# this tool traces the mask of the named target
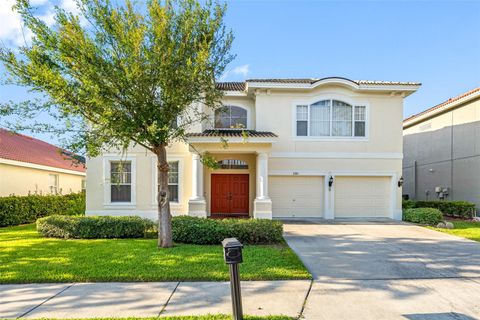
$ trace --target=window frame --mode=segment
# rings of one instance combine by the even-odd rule
[[[48,187],[50,194],[58,195],[60,191],[59,184],[59,174],[55,173],[49,173],[48,177],[49,181],[48,183]],[[52,177],[54,177],[54,183],[52,186]]]
[[[242,129],[251,129],[251,119],[250,121],[251,113],[251,108],[245,105],[237,104],[226,104],[221,107],[237,107],[242,109],[246,111],[246,127]],[[212,129],[225,130],[239,130],[239,128],[218,128],[215,126],[216,120],[216,113],[218,109],[213,111],[212,128]]]
[[[369,141],[369,134],[370,124],[369,126],[370,107],[368,102],[356,100],[346,96],[336,95],[325,95],[323,96],[317,96],[308,100],[297,100],[292,102],[292,136],[294,141],[339,141],[337,140],[346,141]],[[312,104],[323,100],[332,100],[330,104],[330,136],[310,136],[310,108]],[[332,136],[333,100],[335,100],[352,105],[352,136]],[[307,132],[307,136],[297,136],[297,106],[308,106],[307,110],[308,114]],[[365,136],[355,136],[355,107],[365,107]]]
[[[167,162],[178,162],[178,201],[176,202],[172,201],[168,202],[173,206],[181,206],[183,199],[183,187],[184,179],[183,181],[184,163],[184,158],[175,156],[171,157],[170,156],[167,158]],[[151,193],[152,204],[151,202],[152,207],[157,207],[158,185],[157,175],[158,173],[157,163],[157,159],[156,155],[151,157],[152,179],[152,195]]]
[[[109,208],[115,208],[119,207],[130,208],[136,208],[136,189],[137,185],[136,180],[136,158],[133,156],[124,157],[120,156],[104,156],[103,162],[104,172],[103,180],[104,182],[104,207]],[[128,161],[131,163],[131,202],[112,202],[111,199],[111,162],[125,162]]]

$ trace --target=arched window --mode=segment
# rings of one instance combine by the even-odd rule
[[[353,106],[344,102],[336,100],[322,100],[309,105],[298,105],[296,108],[296,120],[297,124],[296,131],[297,136],[315,136],[319,137],[323,136],[346,137],[365,137],[366,129],[365,125],[366,119],[366,106]]]
[[[225,160],[218,161],[219,169],[248,169],[248,165],[245,161],[233,159],[223,159]]]
[[[247,110],[243,108],[235,106],[225,106],[215,111],[215,128],[247,128]]]

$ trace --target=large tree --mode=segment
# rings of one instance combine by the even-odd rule
[[[168,177],[167,146],[173,142],[184,139],[190,124],[206,119],[205,108],[218,108],[222,94],[215,86],[215,79],[219,77],[233,57],[230,53],[233,37],[231,31],[226,29],[223,19],[227,5],[208,1],[202,4],[194,0],[149,0],[139,4],[135,1],[126,0],[123,4],[108,0],[76,0],[81,13],[80,17],[56,7],[54,24],[50,26],[37,17],[28,0],[17,0],[14,10],[19,11],[25,27],[33,34],[31,42],[20,48],[1,48],[0,58],[9,74],[11,83],[24,86],[39,94],[40,98],[20,103],[3,104],[2,113],[15,113],[30,117],[45,109],[57,118],[67,120],[65,129],[76,132],[69,146],[74,149],[84,148],[88,156],[98,156],[102,151],[114,149],[125,151],[137,143],[157,155],[159,188],[158,201],[159,235],[158,246],[172,247],[171,217],[168,198]],[[35,122],[36,130],[52,130],[51,124]]]

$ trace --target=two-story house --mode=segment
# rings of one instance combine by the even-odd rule
[[[224,91],[223,110],[212,113],[213,124],[203,123],[191,128],[187,143],[175,143],[169,147],[168,154],[171,169],[169,183],[171,207],[174,215],[184,214],[205,217],[211,216],[228,217],[248,216],[262,218],[312,217],[330,219],[342,217],[385,217],[401,220],[402,131],[403,99],[417,90],[421,84],[409,82],[357,81],[335,77],[319,79],[256,79],[243,82],[225,82],[216,84]],[[156,157],[141,147],[134,147],[125,155],[111,153],[87,160],[87,215],[139,215],[155,219],[157,190]],[[208,152],[219,161],[219,169],[213,170],[202,165],[198,152]],[[121,183],[110,184],[112,176],[122,175]],[[240,130],[231,127],[243,126],[248,133],[246,138]],[[226,149],[222,139],[229,141]]]

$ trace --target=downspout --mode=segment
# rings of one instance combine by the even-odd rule
[[[418,186],[417,171],[418,169],[417,164],[417,160],[414,160],[414,200],[417,200],[418,198],[418,192],[417,194]]]
[[[453,176],[454,162],[453,152],[454,148],[454,134],[453,132],[454,128],[454,124],[453,120],[454,110],[452,110],[451,121],[451,160],[450,177],[451,181],[450,188],[450,192],[449,194],[451,198],[451,200],[454,200]]]

